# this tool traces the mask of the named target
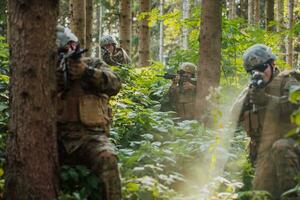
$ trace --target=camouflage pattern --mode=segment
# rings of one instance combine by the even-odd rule
[[[187,62],[185,62],[180,65],[180,70],[184,71],[185,72],[189,72],[187,73],[195,74],[196,72],[196,68],[197,68],[193,63]]]
[[[253,106],[250,101],[249,88],[245,89],[238,98],[234,105],[233,113],[235,113],[236,119],[240,122],[242,122],[248,134],[251,138],[250,151],[250,156],[255,168],[255,176],[253,182],[253,188],[256,190],[265,190],[271,193],[275,199],[279,199],[280,195],[285,191],[292,188],[297,183],[294,179],[295,175],[300,171],[300,149],[293,138],[285,139],[287,132],[296,126],[289,121],[292,112],[299,107],[299,105],[290,103],[288,100],[288,95],[290,87],[294,85],[300,86],[299,81],[293,76],[294,72],[290,71],[285,71],[278,74],[265,88],[265,92],[268,96],[268,103],[265,105],[256,105],[258,108],[256,112],[253,112]],[[241,109],[237,109],[240,105]]]
[[[257,65],[266,63],[269,60],[276,60],[276,56],[272,53],[272,49],[269,47],[265,45],[261,44],[255,44],[246,50],[243,56],[244,66],[246,70],[247,71],[251,70],[252,67]]]
[[[95,68],[95,73],[90,77],[84,76],[80,79],[71,81],[71,90],[65,92],[61,84],[61,76],[57,75],[58,83],[58,100],[57,104],[58,128],[58,132],[59,136],[61,161],[67,164],[83,164],[87,166],[99,177],[100,181],[103,185],[100,189],[100,193],[105,195],[104,199],[117,200],[121,200],[121,187],[116,154],[113,145],[108,141],[109,133],[109,129],[112,116],[111,109],[108,104],[109,97],[118,93],[121,86],[120,79],[102,62],[99,59],[81,58],[87,65]],[[94,123],[89,123],[91,121]]]
[[[71,32],[71,30],[60,25],[59,24],[56,28],[57,33],[56,31],[57,36],[56,43],[58,48],[62,48],[65,47],[66,44],[71,41],[78,42],[78,38]]]
[[[109,44],[112,44],[117,45],[118,43],[116,39],[114,39],[116,38],[110,35],[106,35],[102,37],[101,36],[100,42],[100,46],[103,47]]]
[[[111,66],[120,66],[125,64],[129,64],[131,61],[128,55],[125,50],[119,47],[116,47],[114,52],[111,54],[106,50],[102,48],[101,52],[102,54],[102,58],[105,62],[106,63]]]
[[[191,120],[195,119],[196,115],[195,110],[196,90],[196,81],[189,81],[190,85],[191,83],[193,87],[193,89],[184,89],[184,87],[183,86],[179,84],[175,86],[176,85],[172,85],[169,89],[168,95],[169,97],[169,101],[174,110],[176,111],[179,117],[183,120]],[[189,73],[195,77],[196,67],[193,63],[185,62],[180,65],[180,70]]]

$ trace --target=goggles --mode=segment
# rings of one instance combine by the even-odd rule
[[[261,72],[263,72],[267,69],[268,65],[272,66],[271,65],[273,61],[273,59],[271,59],[269,60],[264,63],[256,65],[253,66],[248,69],[247,72],[250,72],[254,70]]]

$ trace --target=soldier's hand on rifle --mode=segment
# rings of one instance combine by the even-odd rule
[[[177,84],[178,84],[180,79],[180,75],[176,75],[175,78],[172,79],[172,86],[177,86]]]
[[[264,88],[250,88],[249,94],[250,96],[250,102],[256,105],[263,106],[267,104],[268,99],[268,95],[266,93]]]
[[[69,69],[70,77],[72,80],[79,79],[83,76],[84,73],[86,68],[87,68],[87,65],[81,60],[69,60],[69,64],[70,68]]]
[[[186,91],[194,91],[196,88],[196,86],[191,83],[187,81],[183,83],[183,89]]]

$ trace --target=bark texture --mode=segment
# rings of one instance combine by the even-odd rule
[[[27,200],[31,199],[46,200],[52,200],[56,198],[58,191],[57,169],[58,161],[56,130],[55,85],[56,54],[56,28],[58,13],[58,0],[25,0],[21,1],[17,0],[10,0],[8,5],[10,38],[15,38],[9,42],[10,48],[11,77],[10,82],[10,115],[9,136],[7,144],[7,157],[5,189],[5,199],[10,200]]]
[[[98,2],[96,9],[96,34],[97,32],[96,37],[96,43],[97,45],[96,50],[96,56],[97,58],[101,58],[101,53],[100,40],[102,36],[102,6]]]
[[[86,47],[89,51],[86,54],[86,56],[90,56],[92,52],[92,40],[93,22],[93,15],[94,5],[93,7],[94,1],[92,0],[86,0],[86,42],[85,49]]]
[[[164,65],[164,21],[162,20],[160,21],[159,38],[159,61],[163,63]],[[160,0],[160,15],[162,16],[164,13],[164,0]]]
[[[253,8],[254,12],[253,10],[254,20],[253,18],[254,22],[252,22],[256,25],[259,25],[260,21],[260,0],[252,0],[254,1]]]
[[[78,37],[81,47],[85,47],[86,37],[86,0],[70,0],[70,9],[71,25],[71,29],[74,34]]]
[[[149,66],[150,64],[150,33],[148,23],[148,15],[146,15],[144,19],[140,21],[139,28],[139,48],[138,46],[139,58],[138,64],[140,67]],[[150,10],[150,0],[141,0],[140,3],[140,13],[149,12]]]
[[[265,3],[265,20],[266,30],[270,31],[274,31],[274,25],[271,25],[270,22],[274,21],[274,0],[266,0]]]
[[[253,25],[254,21],[254,0],[248,0],[248,23],[249,25]]]
[[[183,0],[182,3],[182,16],[183,20],[185,20],[189,18],[190,14],[190,4],[189,0]],[[188,49],[189,45],[188,46],[188,41],[189,31],[187,26],[185,24],[182,29],[182,48],[186,50]]]
[[[287,44],[287,55],[286,60],[288,64],[292,67],[293,67],[293,39],[292,35],[288,35]],[[288,27],[289,29],[293,27],[294,21],[293,10],[294,12],[294,0],[288,0]]]
[[[131,0],[121,0],[120,5],[120,45],[127,53],[130,57],[131,45],[131,38],[132,20],[131,6],[132,6]]]
[[[282,30],[283,24],[284,20],[283,22],[284,16],[284,1],[280,0],[276,0],[276,18],[277,24],[276,29],[278,32]]]
[[[221,26],[222,2],[218,0],[202,0],[201,22],[200,31],[200,38],[199,36],[200,47],[199,51],[200,57],[198,72],[197,81],[197,95],[196,106],[199,120],[202,120],[208,105],[207,103],[206,96],[209,95],[209,88],[219,87],[220,77],[221,53]]]
[[[232,19],[236,18],[236,5],[235,0],[229,0],[227,1],[228,11],[229,11],[228,14],[229,19]]]

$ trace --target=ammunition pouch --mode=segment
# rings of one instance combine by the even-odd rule
[[[80,119],[82,123],[83,124],[89,127],[107,127],[110,121],[109,114],[108,102],[108,98],[95,96],[95,95],[90,94],[88,95],[84,95],[80,97],[79,102],[79,109]]]

